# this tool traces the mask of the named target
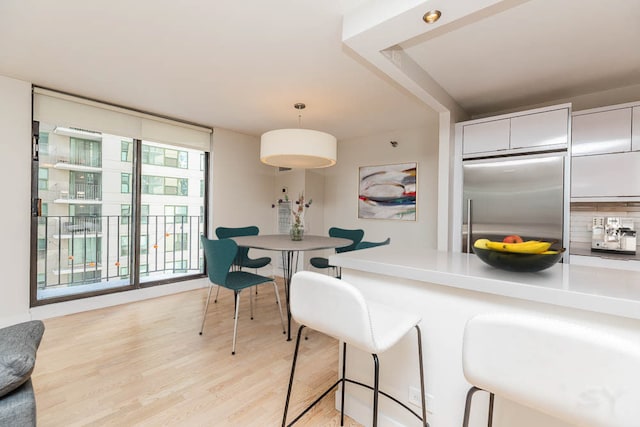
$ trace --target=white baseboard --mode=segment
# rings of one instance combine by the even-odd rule
[[[31,316],[28,312],[24,312],[24,313],[18,315],[6,316],[0,317],[0,328],[24,322],[31,320]]]
[[[55,317],[128,303],[182,292],[200,288],[207,287],[209,283],[208,278],[200,278],[198,279],[161,285],[93,297],[45,305],[31,308],[30,315],[25,314],[25,319],[20,321],[34,319],[45,319]],[[6,319],[0,319],[1,323]]]
[[[345,414],[357,422],[365,426],[372,425],[372,401],[367,402],[365,403],[350,395],[348,391],[350,387],[359,387],[352,385],[347,385],[347,393],[345,397]],[[406,425],[397,421],[379,410],[378,413],[378,427],[406,427]],[[335,404],[338,411],[340,410],[340,406],[341,392],[339,387],[335,395]],[[386,399],[382,395],[380,399]]]

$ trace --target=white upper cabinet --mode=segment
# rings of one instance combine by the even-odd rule
[[[638,102],[634,102],[575,112],[572,118],[571,171],[571,199],[576,200],[587,198],[594,200],[634,199],[640,198],[640,106]]]
[[[538,147],[568,143],[568,134],[569,112],[567,108],[563,109],[531,114],[511,118],[511,131],[510,148],[517,148]]]
[[[510,154],[514,154],[555,149],[562,149],[568,147],[568,138],[570,111],[570,104],[564,104],[558,106],[548,107],[516,113],[507,114],[490,118],[474,120],[457,124],[457,129],[462,132],[462,153],[464,157],[478,157],[484,155],[504,154],[508,149]]]
[[[571,152],[572,156],[578,156],[622,152],[631,151],[632,108],[628,107],[601,111],[582,113],[574,113],[572,120],[572,143]]]
[[[632,151],[640,151],[640,106],[633,107],[632,135]]]
[[[506,120],[498,120],[466,125],[463,128],[463,148],[464,154],[485,152],[490,151],[507,150],[509,147],[510,123],[508,119]]]
[[[636,197],[640,196],[640,151],[633,152],[605,154],[590,156],[580,156],[572,158],[571,173],[571,198],[605,198]]]

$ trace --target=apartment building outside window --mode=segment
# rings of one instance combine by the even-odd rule
[[[48,182],[49,170],[44,168],[39,168],[38,175],[38,189],[43,190],[47,190],[48,188]]]
[[[75,165],[79,165],[93,167],[101,167],[102,157],[101,141],[70,137],[69,141],[70,143],[70,155],[69,162]],[[95,131],[95,138],[100,138],[99,133]]]
[[[178,150],[168,148],[156,147],[149,145],[143,145],[142,150],[142,160],[143,164],[171,167],[175,167],[183,169],[188,169],[188,151]]]
[[[202,274],[202,251],[198,236],[206,232],[204,218],[206,195],[200,190],[207,170],[200,170],[206,155],[202,150],[105,132],[82,123],[75,126],[39,120],[39,138],[46,146],[34,163],[37,173],[37,193],[33,196],[41,201],[41,214],[35,218],[32,287],[32,304],[68,299],[118,290],[133,289]],[[52,101],[44,97],[40,102],[37,97],[34,118],[50,114],[37,103],[60,102],[53,94]],[[141,169],[134,170],[136,155],[140,159]],[[57,108],[51,116],[55,117],[61,110]],[[140,173],[136,189],[136,173]]]

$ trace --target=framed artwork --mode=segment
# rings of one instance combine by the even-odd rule
[[[390,219],[410,221],[416,221],[416,207],[417,163],[408,163],[374,166],[364,166],[359,168],[359,185],[358,218],[369,219]]]

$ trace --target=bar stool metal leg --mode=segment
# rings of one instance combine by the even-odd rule
[[[292,365],[289,384],[286,398],[284,412],[282,422],[282,427],[286,427],[286,422],[291,393],[292,389],[293,381],[297,360],[297,359],[302,332],[305,327],[304,325],[301,325],[298,330]]]
[[[373,421],[372,426],[376,427],[378,422],[378,409],[379,395],[381,394],[403,407],[415,416],[422,421],[423,427],[429,427],[426,416],[426,397],[424,385],[424,374],[422,358],[422,351],[420,333],[420,329],[416,326],[418,334],[418,343],[419,347],[418,352],[420,359],[419,361],[422,405],[422,417],[415,412],[402,402],[385,392],[379,389],[379,359],[377,354],[372,354],[374,365],[374,382],[373,386],[368,385],[346,377],[346,353],[347,343],[343,342],[342,372],[340,378],[289,423],[286,423],[293,382],[301,338],[303,334],[302,331],[305,326],[301,325],[298,331],[294,353],[289,383],[282,422],[282,427],[294,425],[300,419],[332,390],[339,385],[342,385],[341,404],[341,412],[340,425],[344,426],[344,411],[345,403],[346,383],[352,383],[369,389],[373,391]]]
[[[379,388],[379,362],[377,354],[372,354],[374,361],[374,375],[373,398],[373,417],[372,426],[377,427],[378,404]]]
[[[492,427],[493,424],[492,419],[493,421],[493,416],[494,400],[495,396],[494,393],[490,393],[489,409],[488,420],[488,427]]]
[[[293,278],[292,285],[297,290],[292,301],[296,319],[301,324],[297,337],[282,423],[283,427],[293,425],[318,403],[332,391],[341,386],[340,407],[340,425],[344,425],[346,390],[347,382],[373,391],[372,414],[372,426],[377,427],[380,395],[386,397],[406,410],[420,420],[423,427],[429,427],[426,418],[426,396],[421,331],[418,325],[421,319],[417,315],[400,311],[390,307],[386,310],[369,310],[365,301],[353,286],[340,280],[317,273],[307,272],[300,272]],[[342,342],[342,367],[339,378],[325,391],[289,422],[287,418],[298,354],[304,327],[324,333]],[[422,414],[415,411],[402,401],[380,389],[380,354],[388,349],[409,333],[414,327],[416,328],[418,351]],[[372,356],[374,367],[372,384],[367,384],[348,377],[346,371],[347,344],[351,342],[361,342],[359,348]],[[350,320],[347,314],[327,318],[326,314],[335,304],[335,297],[343,293],[346,299],[344,313],[361,313],[352,319],[360,328],[343,328],[344,322]],[[397,327],[394,331],[371,327],[378,318],[387,321],[390,314],[397,316]],[[363,337],[354,336],[355,331],[363,331]]]
[[[485,391],[477,387],[473,386],[469,390],[467,394],[463,422],[463,427],[468,427],[470,419],[470,411],[473,395],[478,391]],[[489,407],[488,414],[488,421],[487,426],[492,427],[493,412],[494,400],[494,394],[490,393]]]
[[[422,417],[423,427],[428,427],[426,411],[426,400],[425,383],[423,363],[422,341],[421,338],[421,328],[417,325],[414,327],[416,328],[418,351],[419,371],[420,377],[421,393],[422,413]]]

